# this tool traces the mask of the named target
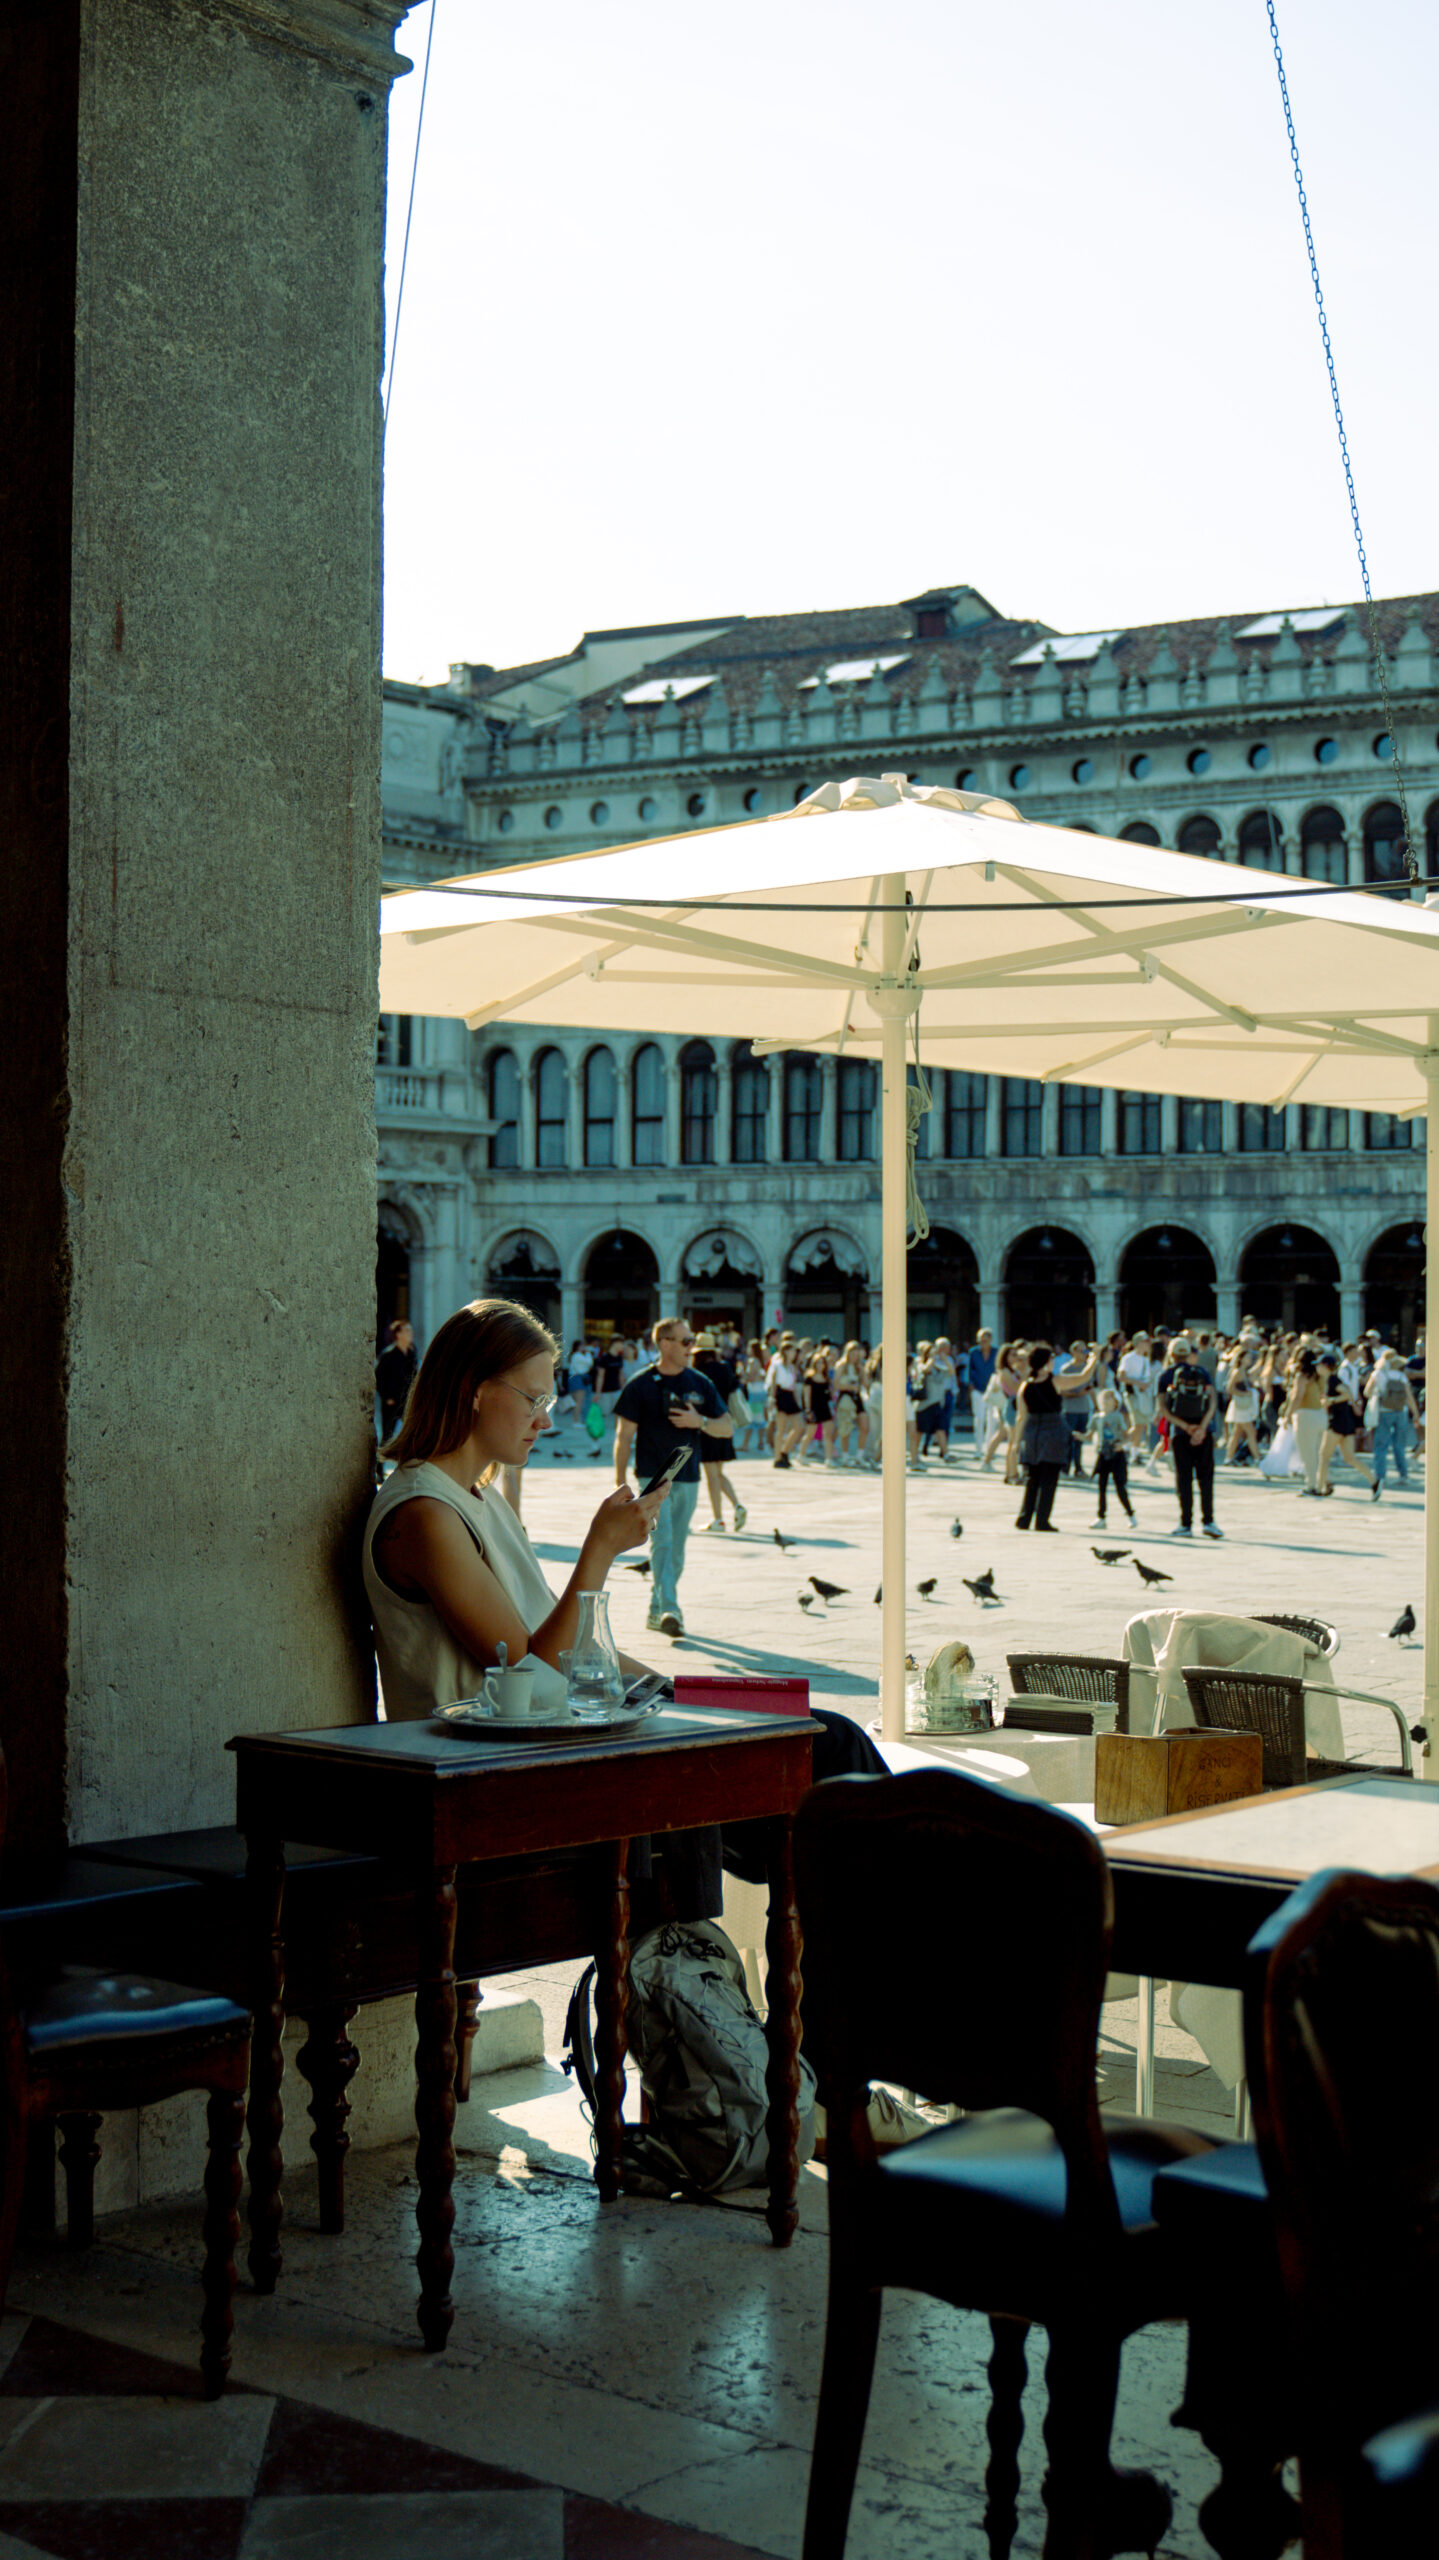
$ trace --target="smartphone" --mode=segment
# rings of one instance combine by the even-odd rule
[[[654,1672],[647,1672],[633,1679],[626,1691],[626,1704],[633,1708],[649,1707],[664,1703],[672,1703],[674,1694],[673,1678]]]
[[[679,1449],[669,1460],[663,1469],[642,1486],[640,1499],[667,1488],[679,1475],[687,1463],[690,1452]]]

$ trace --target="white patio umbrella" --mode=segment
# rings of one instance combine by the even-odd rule
[[[1428,1111],[1428,1200],[1439,1203],[1439,913],[1411,904],[1278,878],[1025,820],[1005,803],[885,778],[830,782],[783,815],[393,894],[382,904],[381,1008],[627,1033],[638,1029],[751,1038],[759,1049],[837,1050],[881,1059],[884,1412],[882,1707],[886,1735],[903,1732],[906,1065],[912,1029],[924,1059],[984,1072],[1279,1105],[1295,1100],[1400,1114]],[[1425,1679],[1425,1719],[1439,1735],[1439,1503],[1426,1496]],[[1426,1319],[1439,1322],[1439,1283],[1431,1269]]]

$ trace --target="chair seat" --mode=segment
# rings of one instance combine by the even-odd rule
[[[892,2269],[889,2281],[904,2283],[899,2267],[908,2262],[924,2270],[925,2290],[943,2291],[942,2260],[952,2252],[963,2304],[974,2309],[1002,2308],[1044,2323],[1048,2305],[1072,2278],[1072,2264],[1061,2240],[1069,2183],[1064,2157],[1050,2129],[1036,2117],[1008,2111],[958,2120],[881,2157],[868,2177],[866,2201],[876,2253]],[[1171,2308],[1172,2279],[1163,2272],[1168,2247],[1154,2216],[1154,2182],[1161,2171],[1205,2153],[1212,2147],[1200,2133],[1146,2119],[1105,2129],[1124,2245],[1102,2271],[1106,2300],[1128,2326],[1145,2300]]]
[[[250,2014],[227,1999],[149,1977],[111,1973],[89,1968],[67,1967],[26,1997],[23,2026],[26,2048],[31,2054],[53,2056],[68,2048],[107,2043],[249,2032]]]
[[[1274,2256],[1273,2218],[1266,2183],[1254,2144],[1224,2140],[1203,2155],[1164,2167],[1155,2182],[1154,2211],[1158,2222],[1188,2249],[1254,2265],[1263,2257],[1273,2262],[1276,2283],[1278,2272]]]

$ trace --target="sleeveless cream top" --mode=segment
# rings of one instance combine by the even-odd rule
[[[363,1575],[374,1629],[381,1687],[389,1721],[415,1720],[479,1691],[487,1668],[467,1655],[427,1599],[405,1598],[383,1578],[373,1553],[376,1530],[404,1502],[421,1496],[443,1502],[458,1513],[480,1553],[528,1630],[541,1623],[552,1611],[555,1601],[521,1524],[497,1486],[476,1494],[464,1489],[439,1466],[424,1461],[397,1467],[374,1497],[363,1541]],[[561,1673],[528,1651],[523,1659],[535,1672],[531,1707],[563,1707],[567,1686]]]

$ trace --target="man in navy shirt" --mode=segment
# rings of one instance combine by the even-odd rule
[[[966,1372],[977,1454],[982,1442],[984,1401],[997,1361],[992,1335],[988,1329],[981,1329],[974,1344],[966,1356]]]
[[[710,1378],[688,1364],[695,1338],[687,1321],[666,1317],[652,1329],[657,1360],[630,1379],[616,1401],[615,1467],[617,1484],[625,1484],[633,1446],[636,1470],[642,1485],[664,1469],[676,1452],[684,1451],[686,1461],[655,1518],[650,1540],[652,1587],[646,1628],[677,1638],[685,1632],[677,1595],[686,1544],[700,1485],[701,1444],[707,1440],[728,1444],[734,1434],[731,1420]]]

